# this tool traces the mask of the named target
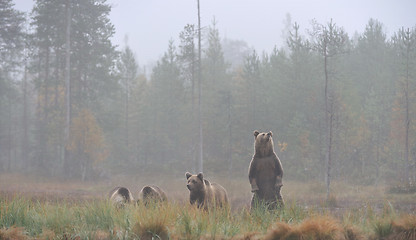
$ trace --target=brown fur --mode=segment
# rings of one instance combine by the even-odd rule
[[[129,189],[124,187],[117,187],[112,190],[109,192],[110,200],[116,207],[125,207],[123,206],[127,203],[133,202],[134,200],[132,195]]]
[[[137,202],[138,204],[142,202],[143,203],[146,205],[150,202],[166,202],[167,200],[166,194],[165,193],[162,189],[155,185],[149,186],[150,185],[143,187],[139,193]]]
[[[228,205],[228,199],[226,190],[220,185],[216,183],[210,183],[208,180],[204,179],[203,174],[201,173],[194,175],[188,172],[186,172],[187,183],[187,187],[190,192],[190,204],[197,204],[197,207],[206,209],[213,206],[222,207]]]
[[[282,185],[283,169],[281,163],[274,150],[274,145],[271,131],[267,133],[259,133],[258,131],[254,131],[255,140],[254,145],[255,151],[249,167],[249,179],[253,195],[251,205],[252,208],[257,202],[262,202],[266,204],[271,208],[277,207],[277,200],[279,205],[283,206],[284,202],[280,192]]]

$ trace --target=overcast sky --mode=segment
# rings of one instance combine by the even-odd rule
[[[388,37],[402,27],[416,27],[416,0],[265,0],[200,0],[202,26],[209,26],[215,16],[221,39],[225,38],[245,41],[258,52],[264,51],[269,52],[276,46],[280,48],[283,44],[282,33],[287,13],[291,16],[292,22],[297,22],[303,31],[310,28],[310,20],[315,19],[320,23],[327,23],[332,19],[338,26],[343,27],[351,37],[355,32],[362,33],[370,18],[374,18],[384,24]],[[107,0],[113,7],[110,17],[116,29],[116,33],[112,41],[121,48],[125,46],[125,37],[128,36],[128,44],[133,50],[141,66],[157,61],[166,50],[170,39],[174,39],[176,46],[178,42],[178,36],[186,24],[197,24],[197,0]],[[33,5],[33,0],[15,0],[16,8],[23,11],[30,11]]]

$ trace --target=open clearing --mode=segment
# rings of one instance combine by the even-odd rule
[[[128,176],[120,175],[105,180],[84,182],[73,180],[65,180],[18,174],[0,174],[0,192],[3,197],[11,198],[17,196],[22,196],[27,198],[45,201],[54,201],[58,200],[77,201],[107,199],[109,191],[116,186],[121,186],[128,187],[132,192],[135,198],[137,194],[144,185],[151,184],[160,186],[167,194],[170,201],[181,203],[187,202],[189,193],[186,187],[185,176],[179,176],[173,177],[166,174],[162,174],[163,178],[153,174],[136,176]],[[313,182],[307,182],[285,181],[282,192],[286,202],[294,202],[298,205],[313,208],[320,208],[327,207],[334,211],[338,211],[370,206],[376,209],[382,208],[386,204],[393,206],[396,211],[400,212],[416,214],[416,194],[388,194],[388,186],[383,185],[375,186],[365,186],[351,185],[340,182],[334,182],[331,186],[331,191],[332,198],[328,205],[325,200],[326,190],[323,183]],[[226,188],[230,200],[232,209],[237,210],[249,207],[251,196],[249,183],[247,178],[233,179],[227,179],[223,177],[208,177],[209,180],[222,184]]]
[[[95,182],[70,181],[19,174],[1,174],[0,179],[0,238],[13,239],[175,239],[324,239],[364,239],[394,239],[398,236],[406,236],[401,239],[416,239],[416,194],[389,194],[386,186],[354,186],[339,182],[332,183],[332,194],[329,201],[325,201],[326,191],[323,183],[286,181],[282,190],[286,203],[285,209],[274,212],[261,210],[249,213],[248,209],[251,195],[248,182],[245,178],[235,179],[228,179],[224,177],[209,177],[211,181],[220,183],[227,189],[231,205],[231,215],[224,211],[203,212],[189,207],[188,202],[189,193],[186,187],[185,175],[177,177],[164,174],[158,176],[154,174],[135,176],[118,176]],[[167,193],[170,203],[165,206],[151,209],[132,205],[120,211],[108,204],[108,193],[114,186],[124,186],[129,188],[135,196],[145,184],[154,184],[160,186]]]

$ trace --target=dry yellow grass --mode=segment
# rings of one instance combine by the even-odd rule
[[[22,227],[10,227],[12,228],[4,229],[0,229],[0,239],[9,240],[24,240],[29,239],[25,234],[25,229]]]
[[[362,234],[357,231],[357,230],[350,227],[343,227],[340,222],[336,219],[330,216],[325,216],[317,215],[309,218],[297,224],[289,224],[285,222],[277,222],[268,232],[265,237],[265,240],[357,240],[363,238]]]
[[[416,240],[416,215],[410,215],[406,214],[408,215],[404,215],[397,219],[392,221],[392,233],[386,237],[386,239],[391,240]]]

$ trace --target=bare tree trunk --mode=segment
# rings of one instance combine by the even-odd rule
[[[12,153],[13,142],[12,137],[12,117],[11,96],[10,92],[12,91],[8,91],[8,110],[7,108],[8,114],[8,122],[7,141],[7,145],[6,143],[7,151],[7,171],[11,171]]]
[[[231,115],[232,117],[231,110],[231,92],[228,92],[227,95],[227,101],[228,119],[228,126],[229,136],[228,149],[229,167],[228,172],[230,177],[232,172],[233,167],[232,156],[232,124]]]
[[[415,182],[416,180],[416,146],[414,146],[412,150],[413,164],[413,182]]]
[[[36,127],[38,130],[35,141],[37,146],[35,147],[37,148],[36,157],[33,165],[36,165],[37,168],[40,164],[41,159],[43,158],[43,154],[44,154],[42,150],[43,148],[44,139],[42,135],[44,131],[43,130],[42,118],[41,111],[41,101],[38,96],[36,103],[36,112],[35,110],[36,118]],[[37,74],[38,79],[42,79],[41,68],[42,59],[42,55],[43,54],[39,53],[39,57],[37,60],[37,69],[39,69],[38,73]],[[40,94],[38,91],[38,95]]]
[[[191,69],[191,101],[192,109],[191,107],[192,113],[192,133],[193,131],[192,138],[192,150],[191,148],[192,154],[192,160],[194,167],[193,171],[196,172],[198,168],[197,153],[197,148],[198,144],[196,139],[198,138],[199,134],[196,130],[197,126],[195,112],[195,60],[195,51],[194,40],[193,40],[192,41],[192,48]],[[195,37],[194,32],[193,35],[193,39],[196,38]]]
[[[48,92],[49,78],[49,62],[50,48],[49,43],[46,47],[45,71],[44,82],[44,93],[43,116],[39,117],[41,118],[41,131],[40,133],[41,137],[40,142],[41,140],[41,157],[39,163],[39,165],[40,169],[44,170],[46,166],[45,159],[49,157],[47,153],[47,138],[48,116],[48,111],[49,96]]]
[[[330,187],[331,177],[332,157],[332,147],[333,127],[333,102],[331,102],[331,106],[329,116],[329,131],[328,135],[329,141],[328,140],[327,165],[327,173],[326,177],[327,183],[326,181],[327,187],[327,200],[329,200],[330,194]]]
[[[409,160],[409,133],[410,123],[409,108],[410,102],[409,104],[408,87],[408,78],[406,78],[405,95],[405,112],[406,110],[405,117],[405,163],[406,161],[405,176],[406,180],[404,181],[408,182],[410,181],[409,176],[410,163]]]
[[[130,157],[129,138],[129,79],[130,81],[129,76],[126,76],[126,83],[125,108],[125,135],[126,151],[127,161],[130,162]]]
[[[65,58],[65,74],[66,96],[66,111],[65,134],[65,145],[63,167],[63,171],[70,169],[69,164],[70,155],[68,149],[67,151],[67,146],[69,142],[70,136],[71,114],[71,92],[70,69],[70,35],[71,21],[71,17],[70,0],[67,0],[66,3],[66,38],[65,51],[66,49]]]
[[[380,142],[382,138],[381,133],[382,126],[380,121],[377,125],[377,129],[376,148],[376,183],[375,181],[376,186],[378,186],[380,177],[380,151],[381,151],[380,147],[381,143]]]
[[[22,161],[24,165],[25,166],[26,166],[28,155],[28,114],[27,87],[27,58],[25,61],[24,73],[23,84],[23,119],[22,124],[23,130],[22,149]]]
[[[82,156],[81,159],[81,164],[80,162],[81,168],[81,178],[82,182],[85,182],[87,174],[88,163],[87,162],[87,157],[86,157],[81,153],[79,151],[77,156]]]
[[[326,178],[327,196],[326,196],[328,201],[329,200],[330,192],[330,185],[331,177],[330,173],[331,169],[331,162],[332,134],[332,116],[333,112],[332,111],[333,109],[329,107],[328,81],[328,56],[326,52],[326,47],[324,50],[324,62],[325,84],[325,93],[324,91],[325,99],[325,120],[326,142],[327,146],[326,144],[327,151],[325,155],[326,161]]]
[[[203,172],[203,135],[202,126],[202,106],[201,102],[202,98],[201,93],[202,75],[202,71],[201,66],[202,68],[201,59],[201,28],[200,7],[200,2],[201,1],[197,0],[198,14],[198,100],[199,98],[198,107],[199,105],[198,111],[198,115],[199,135],[199,172]]]
[[[406,113],[405,120],[405,158],[406,164],[405,173],[406,181],[408,184],[410,180],[409,177],[410,162],[409,161],[409,132],[410,122],[409,109],[410,105],[409,100],[409,58],[410,48],[408,44],[406,47],[406,70],[405,87],[404,91],[405,95],[405,109]],[[408,29],[406,33],[407,36],[410,40],[410,30]]]

